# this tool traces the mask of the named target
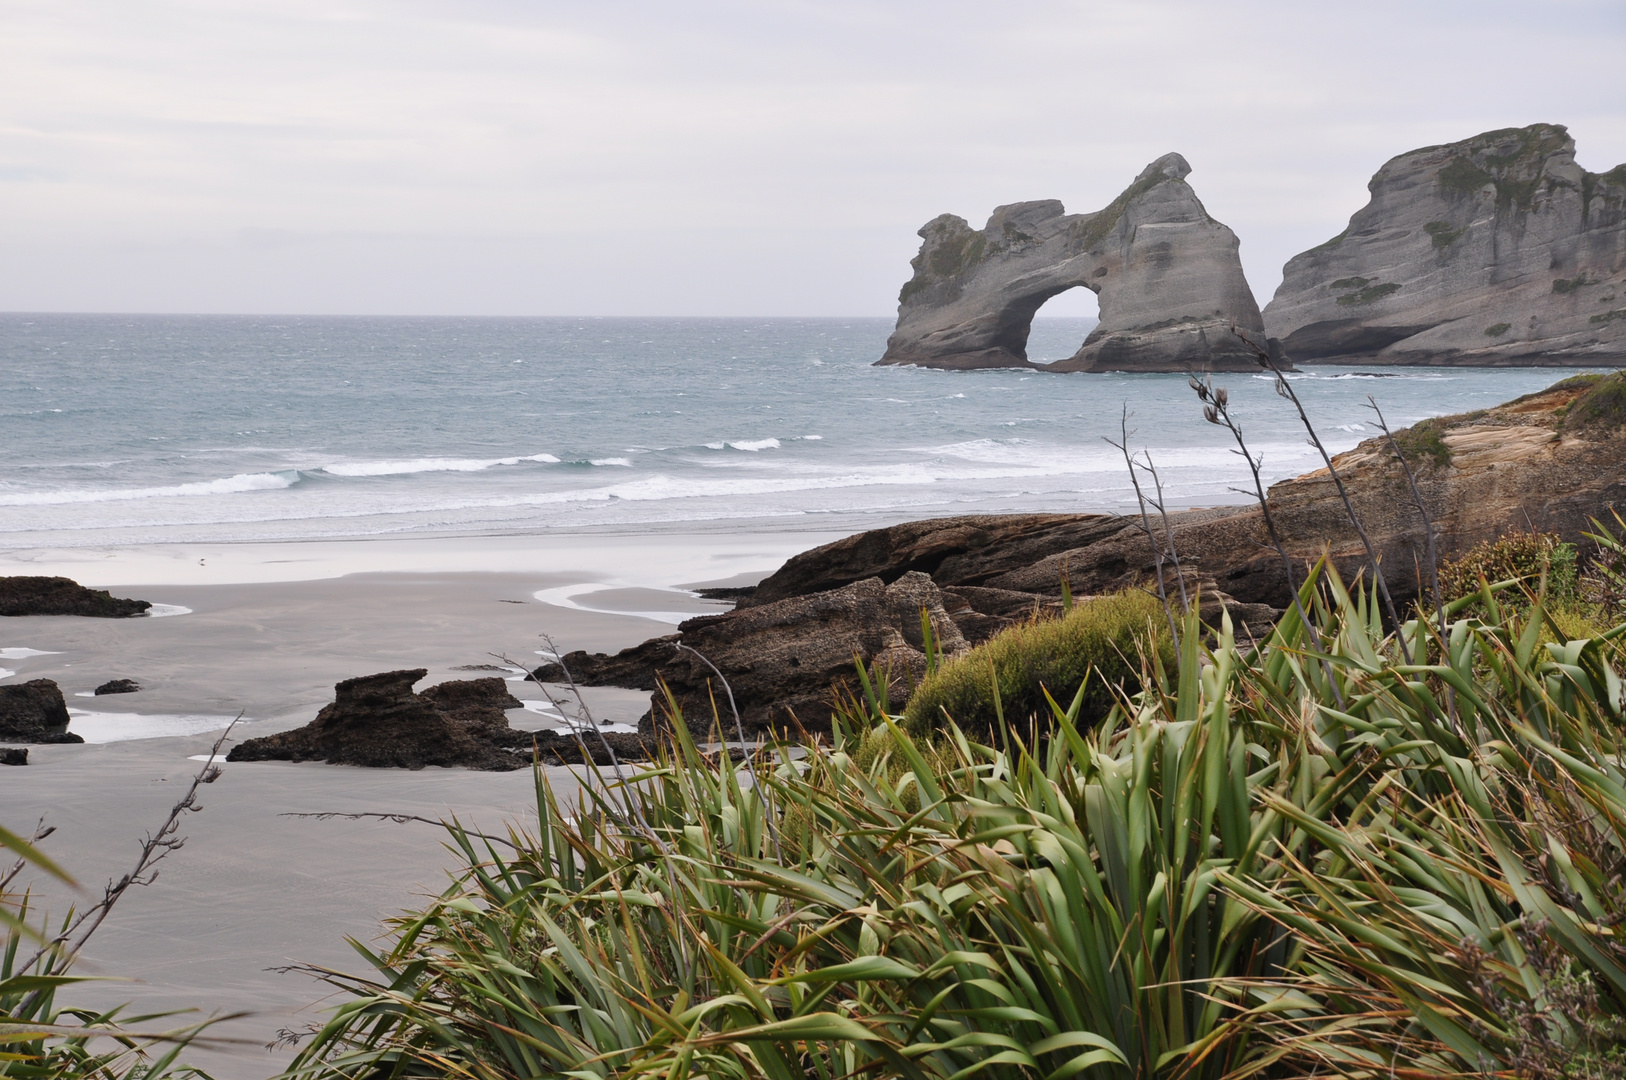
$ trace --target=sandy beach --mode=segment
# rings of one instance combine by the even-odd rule
[[[400,668],[428,668],[421,686],[493,673],[469,667],[535,659],[548,634],[561,649],[614,650],[666,632],[682,618],[720,608],[685,589],[754,582],[792,555],[840,534],[765,532],[748,534],[515,536],[30,551],[0,554],[0,574],[58,574],[186,613],[125,620],[39,617],[0,619],[0,665],[13,681],[50,677],[60,684],[87,744],[31,746],[29,766],[0,772],[0,822],[20,832],[42,817],[57,829],[45,847],[92,895],[133,862],[141,836],[157,827],[227,721],[244,714],[233,738],[272,733],[309,722],[343,678]],[[421,824],[283,817],[311,812],[388,812],[462,820],[490,830],[528,817],[535,798],[530,774],[430,769],[412,772],[279,763],[229,764],[183,827],[187,845],[164,862],[157,882],[126,897],[86,951],[81,974],[141,978],[77,988],[63,998],[102,1006],[128,1001],[139,1012],[179,1009],[252,1014],[217,1029],[250,1045],[189,1055],[221,1080],[269,1076],[288,1056],[260,1046],[320,1019],[321,985],[273,969],[297,962],[361,970],[344,938],[373,939],[383,919],[443,887],[450,862],[440,829]],[[603,721],[631,723],[647,708],[648,694],[595,688],[588,703]],[[83,697],[107,679],[128,677],[144,686],[137,694]],[[56,885],[38,893],[54,914],[79,900]],[[567,797],[577,783],[569,769],[549,769],[548,782]],[[537,702],[542,688],[514,681],[516,697]],[[514,726],[544,726],[537,715],[513,710]]]

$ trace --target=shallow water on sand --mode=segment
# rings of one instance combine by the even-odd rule
[[[891,323],[881,319],[469,319],[0,315],[0,349],[9,379],[0,414],[0,549],[530,530],[732,528],[752,519],[799,528],[854,528],[947,513],[1029,510],[1126,510],[1133,501],[1114,439],[1126,406],[1134,445],[1150,449],[1176,505],[1234,502],[1243,471],[1220,431],[1204,423],[1183,375],[1052,375],[1029,371],[947,372],[875,367]],[[1376,396],[1393,426],[1495,403],[1548,385],[1566,373],[1552,370],[1360,370],[1319,367],[1295,378],[1300,394],[1334,450],[1374,433],[1365,395]],[[1292,414],[1263,377],[1220,378],[1271,480],[1317,465]],[[1052,359],[1070,354],[1093,324],[1087,318],[1038,321],[1029,354]]]

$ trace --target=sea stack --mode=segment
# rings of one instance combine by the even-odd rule
[[[1574,141],[1561,125],[1540,124],[1488,132],[1457,143],[1415,150],[1391,159],[1371,178],[1369,203],[1354,214],[1344,232],[1287,262],[1282,283],[1264,313],[1265,325],[1295,361],[1446,365],[1540,365],[1615,366],[1626,364],[1626,164],[1597,175],[1576,165]]]
[[[1056,371],[1236,371],[1257,369],[1256,350],[1236,337],[1233,326],[1262,347],[1267,343],[1261,314],[1241,268],[1236,234],[1210,216],[1185,179],[1192,169],[1181,155],[1172,152],[1154,161],[1105,210],[1069,215],[1056,199],[999,206],[979,232],[951,213],[936,217],[919,231],[924,243],[912,263],[914,275],[900,292],[898,323],[880,363],[954,369],[1028,367]],[[1046,365],[1030,363],[1025,350],[1033,316],[1049,298],[1080,285],[1098,294],[1101,322],[1072,357]]]

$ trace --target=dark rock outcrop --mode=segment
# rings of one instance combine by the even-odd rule
[[[691,725],[709,730],[713,691],[725,724],[731,724],[721,686],[700,661],[674,647],[680,641],[716,662],[732,686],[748,733],[788,725],[792,713],[809,732],[828,723],[830,696],[852,677],[852,657],[892,665],[892,704],[901,706],[923,667],[919,613],[924,605],[947,653],[977,642],[1015,621],[1060,610],[1064,579],[1076,598],[1156,585],[1152,550],[1138,520],[1101,515],[974,515],[912,522],[859,534],[798,554],[767,578],[733,612],[691,620],[666,636],[611,656],[574,653],[564,658],[577,682],[652,689],[663,678],[677,694]],[[1626,509],[1626,373],[1577,377],[1495,408],[1427,421],[1395,435],[1408,457],[1437,530],[1439,555],[1447,559],[1488,538],[1535,527],[1580,543],[1593,518],[1608,519],[1611,506]],[[1177,511],[1168,517],[1188,591],[1200,595],[1199,616],[1212,627],[1226,611],[1239,630],[1262,636],[1292,600],[1291,588],[1255,505]],[[1426,537],[1400,465],[1379,440],[1369,440],[1333,460],[1376,547],[1391,591],[1399,602],[1419,596],[1425,579]],[[1305,566],[1327,552],[1347,581],[1368,572],[1365,551],[1326,469],[1274,484],[1267,496],[1300,584]],[[563,678],[557,664],[536,670],[545,682]],[[1177,576],[1166,566],[1167,592],[1177,595]],[[664,712],[658,696],[651,715]]]
[[[0,685],[0,738],[31,743],[83,743],[82,737],[67,730],[70,719],[64,698],[57,683],[48,679],[37,679],[25,683]]]
[[[135,680],[126,678],[108,680],[94,689],[93,693],[97,696],[116,694],[123,694],[139,692],[141,687]]]
[[[563,660],[577,683],[654,689],[658,678],[672,691],[693,733],[704,738],[714,730],[713,694],[725,737],[733,737],[733,719],[724,689],[704,661],[676,647],[677,641],[703,655],[726,676],[748,736],[768,730],[828,730],[831,698],[838,687],[855,683],[855,661],[888,673],[893,702],[906,701],[909,688],[925,674],[922,610],[928,613],[940,651],[950,655],[968,646],[944,607],[942,594],[925,573],[902,571],[889,585],[875,576],[835,588],[685,621],[678,636],[656,639],[612,657],[569,654]],[[640,729],[646,733],[655,732],[654,717],[666,715],[664,695],[656,692]],[[543,681],[562,682],[565,673],[552,663],[537,669],[533,676]]]
[[[20,748],[8,747],[0,747],[0,766],[26,766],[28,762],[28,750],[25,746]]]
[[[915,274],[900,292],[898,321],[880,364],[905,364],[939,368],[1038,367],[1054,371],[1113,371],[1256,370],[1254,354],[1230,332],[1233,325],[1262,342],[1265,327],[1239,262],[1237,238],[1230,229],[1210,217],[1185,179],[1191,168],[1179,154],[1168,154],[1149,165],[1106,209],[1093,213],[1067,215],[1059,200],[1027,202],[998,207],[980,232],[958,216],[943,214],[919,230],[924,243],[912,264]],[[1073,287],[1089,288],[1099,296],[1100,322],[1073,357],[1047,365],[1030,364],[1025,350],[1033,316],[1046,300]]]
[[[416,695],[411,686],[426,675],[426,669],[412,669],[354,678],[337,683],[335,701],[321,710],[313,722],[298,729],[244,741],[230,750],[227,761],[323,761],[334,764],[417,769],[431,765],[507,771],[529,763],[529,753],[521,751],[529,737],[510,728],[504,710],[522,704],[510,695],[501,679],[490,678],[443,684]]]
[[[142,615],[152,606],[149,601],[114,598],[106,590],[92,590],[64,577],[30,576],[0,577],[0,616],[65,615],[118,618]]]
[[[1596,175],[1576,165],[1574,143],[1563,126],[1540,124],[1485,133],[1460,142],[1416,150],[1389,160],[1369,181],[1370,202],[1352,216],[1344,232],[1287,262],[1282,283],[1264,313],[1265,326],[1295,361],[1458,365],[1626,365],[1626,164]]]
[[[1610,507],[1626,507],[1626,378],[1626,374],[1580,376],[1492,409],[1424,422],[1396,435],[1418,475],[1419,486],[1439,533],[1437,546],[1442,559],[1503,533],[1537,528],[1579,543],[1593,516],[1607,519]],[[916,522],[850,537],[796,556],[759,586],[759,595],[790,595],[827,586],[860,569],[884,578],[905,565],[935,564],[931,575],[946,592],[972,596],[966,585],[1055,599],[1064,574],[1076,595],[1100,594],[1153,580],[1151,548],[1137,520],[1071,515],[1012,515]],[[1173,512],[1169,519],[1179,557],[1210,597],[1218,590],[1228,605],[1289,606],[1292,597],[1256,505]],[[1426,541],[1401,468],[1376,438],[1334,459],[1364,526],[1377,545],[1391,591],[1401,600],[1418,595]],[[1302,564],[1328,548],[1341,572],[1350,578],[1365,567],[1365,553],[1325,469],[1272,485],[1267,497],[1290,555]]]
[[[579,738],[546,730],[529,732],[512,729],[504,711],[524,704],[510,694],[503,679],[494,677],[444,682],[415,694],[411,686],[426,675],[426,669],[410,669],[350,679],[336,684],[336,699],[304,727],[239,743],[227,756],[227,761],[322,761],[330,764],[416,769],[432,765],[502,772],[529,766],[534,756],[544,764],[579,763],[585,759],[601,765],[611,764],[611,749],[619,760],[643,760],[655,755],[654,741],[623,733],[582,733]]]

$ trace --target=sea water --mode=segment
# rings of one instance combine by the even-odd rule
[[[856,529],[927,516],[1010,511],[1134,511],[1134,495],[1118,448],[1127,409],[1130,446],[1156,463],[1171,507],[1238,502],[1250,480],[1228,432],[1206,423],[1185,375],[1055,374],[1029,370],[957,372],[874,366],[892,325],[885,319],[219,317],[4,314],[0,329],[0,549],[541,530],[646,532],[745,528]],[[1568,373],[1547,369],[1419,369],[1316,367],[1290,378],[1332,452],[1376,434],[1368,394],[1380,403],[1391,426],[1494,404],[1548,385]],[[1232,407],[1270,482],[1320,466],[1295,414],[1265,375],[1224,374]],[[1070,356],[1094,323],[1084,318],[1037,321],[1028,352],[1036,359]]]

